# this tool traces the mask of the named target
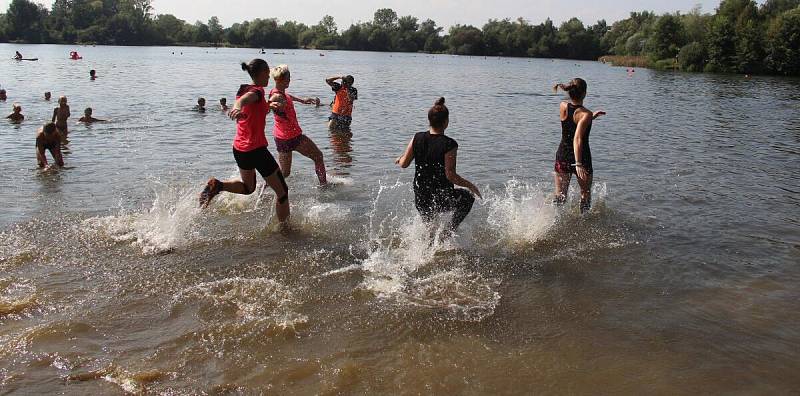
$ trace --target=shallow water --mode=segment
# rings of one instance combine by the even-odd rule
[[[318,189],[311,161],[296,157],[291,178],[292,232],[280,233],[273,222],[271,194],[236,197],[222,194],[205,213],[195,208],[197,194],[207,178],[237,175],[230,148],[235,126],[214,108],[218,97],[231,98],[246,76],[236,63],[258,55],[255,50],[233,49],[81,47],[82,61],[67,61],[68,46],[0,46],[0,53],[20,52],[41,59],[34,63],[0,62],[0,84],[10,92],[7,104],[20,101],[28,120],[20,126],[0,122],[0,171],[8,185],[0,190],[0,393],[164,393],[438,394],[751,393],[790,393],[800,388],[800,287],[799,166],[799,80],[637,71],[631,78],[624,69],[586,62],[369,53],[294,51],[264,55],[271,64],[288,63],[292,69],[292,94],[332,99],[324,77],[352,73],[359,91],[352,136],[329,134],[325,126],[328,108],[298,107],[301,126],[323,151],[335,188]],[[485,192],[453,241],[430,243],[413,207],[412,172],[392,165],[413,134],[426,128],[426,110],[438,96],[445,96],[452,113],[449,134],[460,142],[459,171]],[[560,138],[557,96],[548,87],[579,75],[591,84],[587,107],[608,111],[593,127],[591,138],[595,169],[594,208],[588,216],[579,217],[574,191],[567,209],[551,207],[553,154]],[[70,97],[74,122],[86,105],[111,123],[71,127],[65,170],[37,171],[33,147],[36,128],[49,117],[55,104],[40,99],[46,90]],[[201,94],[208,99],[210,112],[200,115],[189,111]],[[97,81],[88,80],[88,69],[98,69]]]

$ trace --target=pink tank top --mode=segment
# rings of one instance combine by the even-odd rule
[[[237,151],[246,152],[268,146],[268,142],[265,135],[266,117],[269,110],[269,105],[265,97],[264,88],[252,85],[242,85],[239,90],[236,96],[237,101],[242,96],[250,92],[254,93],[260,98],[256,102],[243,106],[241,111],[245,116],[237,121],[237,131],[233,146]]]
[[[273,88],[270,92],[270,97],[276,93],[280,94],[285,98],[286,104],[282,110],[273,110],[274,122],[273,134],[276,139],[286,140],[293,139],[302,134],[302,130],[299,125],[291,96],[287,93],[282,93],[278,90]]]

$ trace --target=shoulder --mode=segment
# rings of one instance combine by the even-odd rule
[[[447,146],[446,146],[448,151],[451,151],[458,148],[458,144],[456,140],[447,136],[445,136],[447,140]]]
[[[584,107],[580,107],[575,110],[575,118],[579,121],[586,119],[589,121],[593,120],[592,119],[592,112],[588,109]]]

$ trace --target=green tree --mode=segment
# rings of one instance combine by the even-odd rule
[[[779,15],[771,24],[768,32],[766,64],[772,72],[783,75],[800,75],[800,8],[796,8]]]
[[[27,0],[12,0],[6,14],[6,34],[12,40],[17,39],[33,43],[39,43],[43,41],[43,23],[44,19],[47,15],[47,10],[42,7]]]
[[[373,22],[375,26],[386,30],[390,30],[396,27],[398,20],[398,16],[396,12],[391,9],[387,8],[379,9],[374,13],[374,18]]]
[[[466,25],[456,25],[451,27],[447,39],[447,44],[451,53],[461,55],[483,55],[485,52],[485,46],[482,31],[474,26]]]
[[[648,51],[653,61],[665,59],[672,59],[677,55],[682,46],[686,44],[684,28],[678,16],[667,14],[659,18],[654,25],[653,32],[648,42]]]
[[[218,17],[212,16],[209,20],[207,25],[209,30],[210,36],[210,41],[217,44],[223,41],[225,32],[224,29],[220,23]]]
[[[678,54],[678,63],[681,70],[692,72],[702,72],[705,66],[706,54],[705,48],[700,42],[693,42],[683,47]]]
[[[733,72],[736,59],[736,52],[735,31],[733,23],[728,17],[717,15],[712,22],[710,27],[707,47],[709,59],[706,68],[707,71],[720,72]]]

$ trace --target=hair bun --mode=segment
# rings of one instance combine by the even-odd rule
[[[440,98],[436,100],[435,105],[438,106],[443,106],[445,103],[445,99],[444,97],[440,97]]]
[[[249,69],[247,63],[243,62],[242,61],[241,66],[242,70],[245,71],[249,71]]]

